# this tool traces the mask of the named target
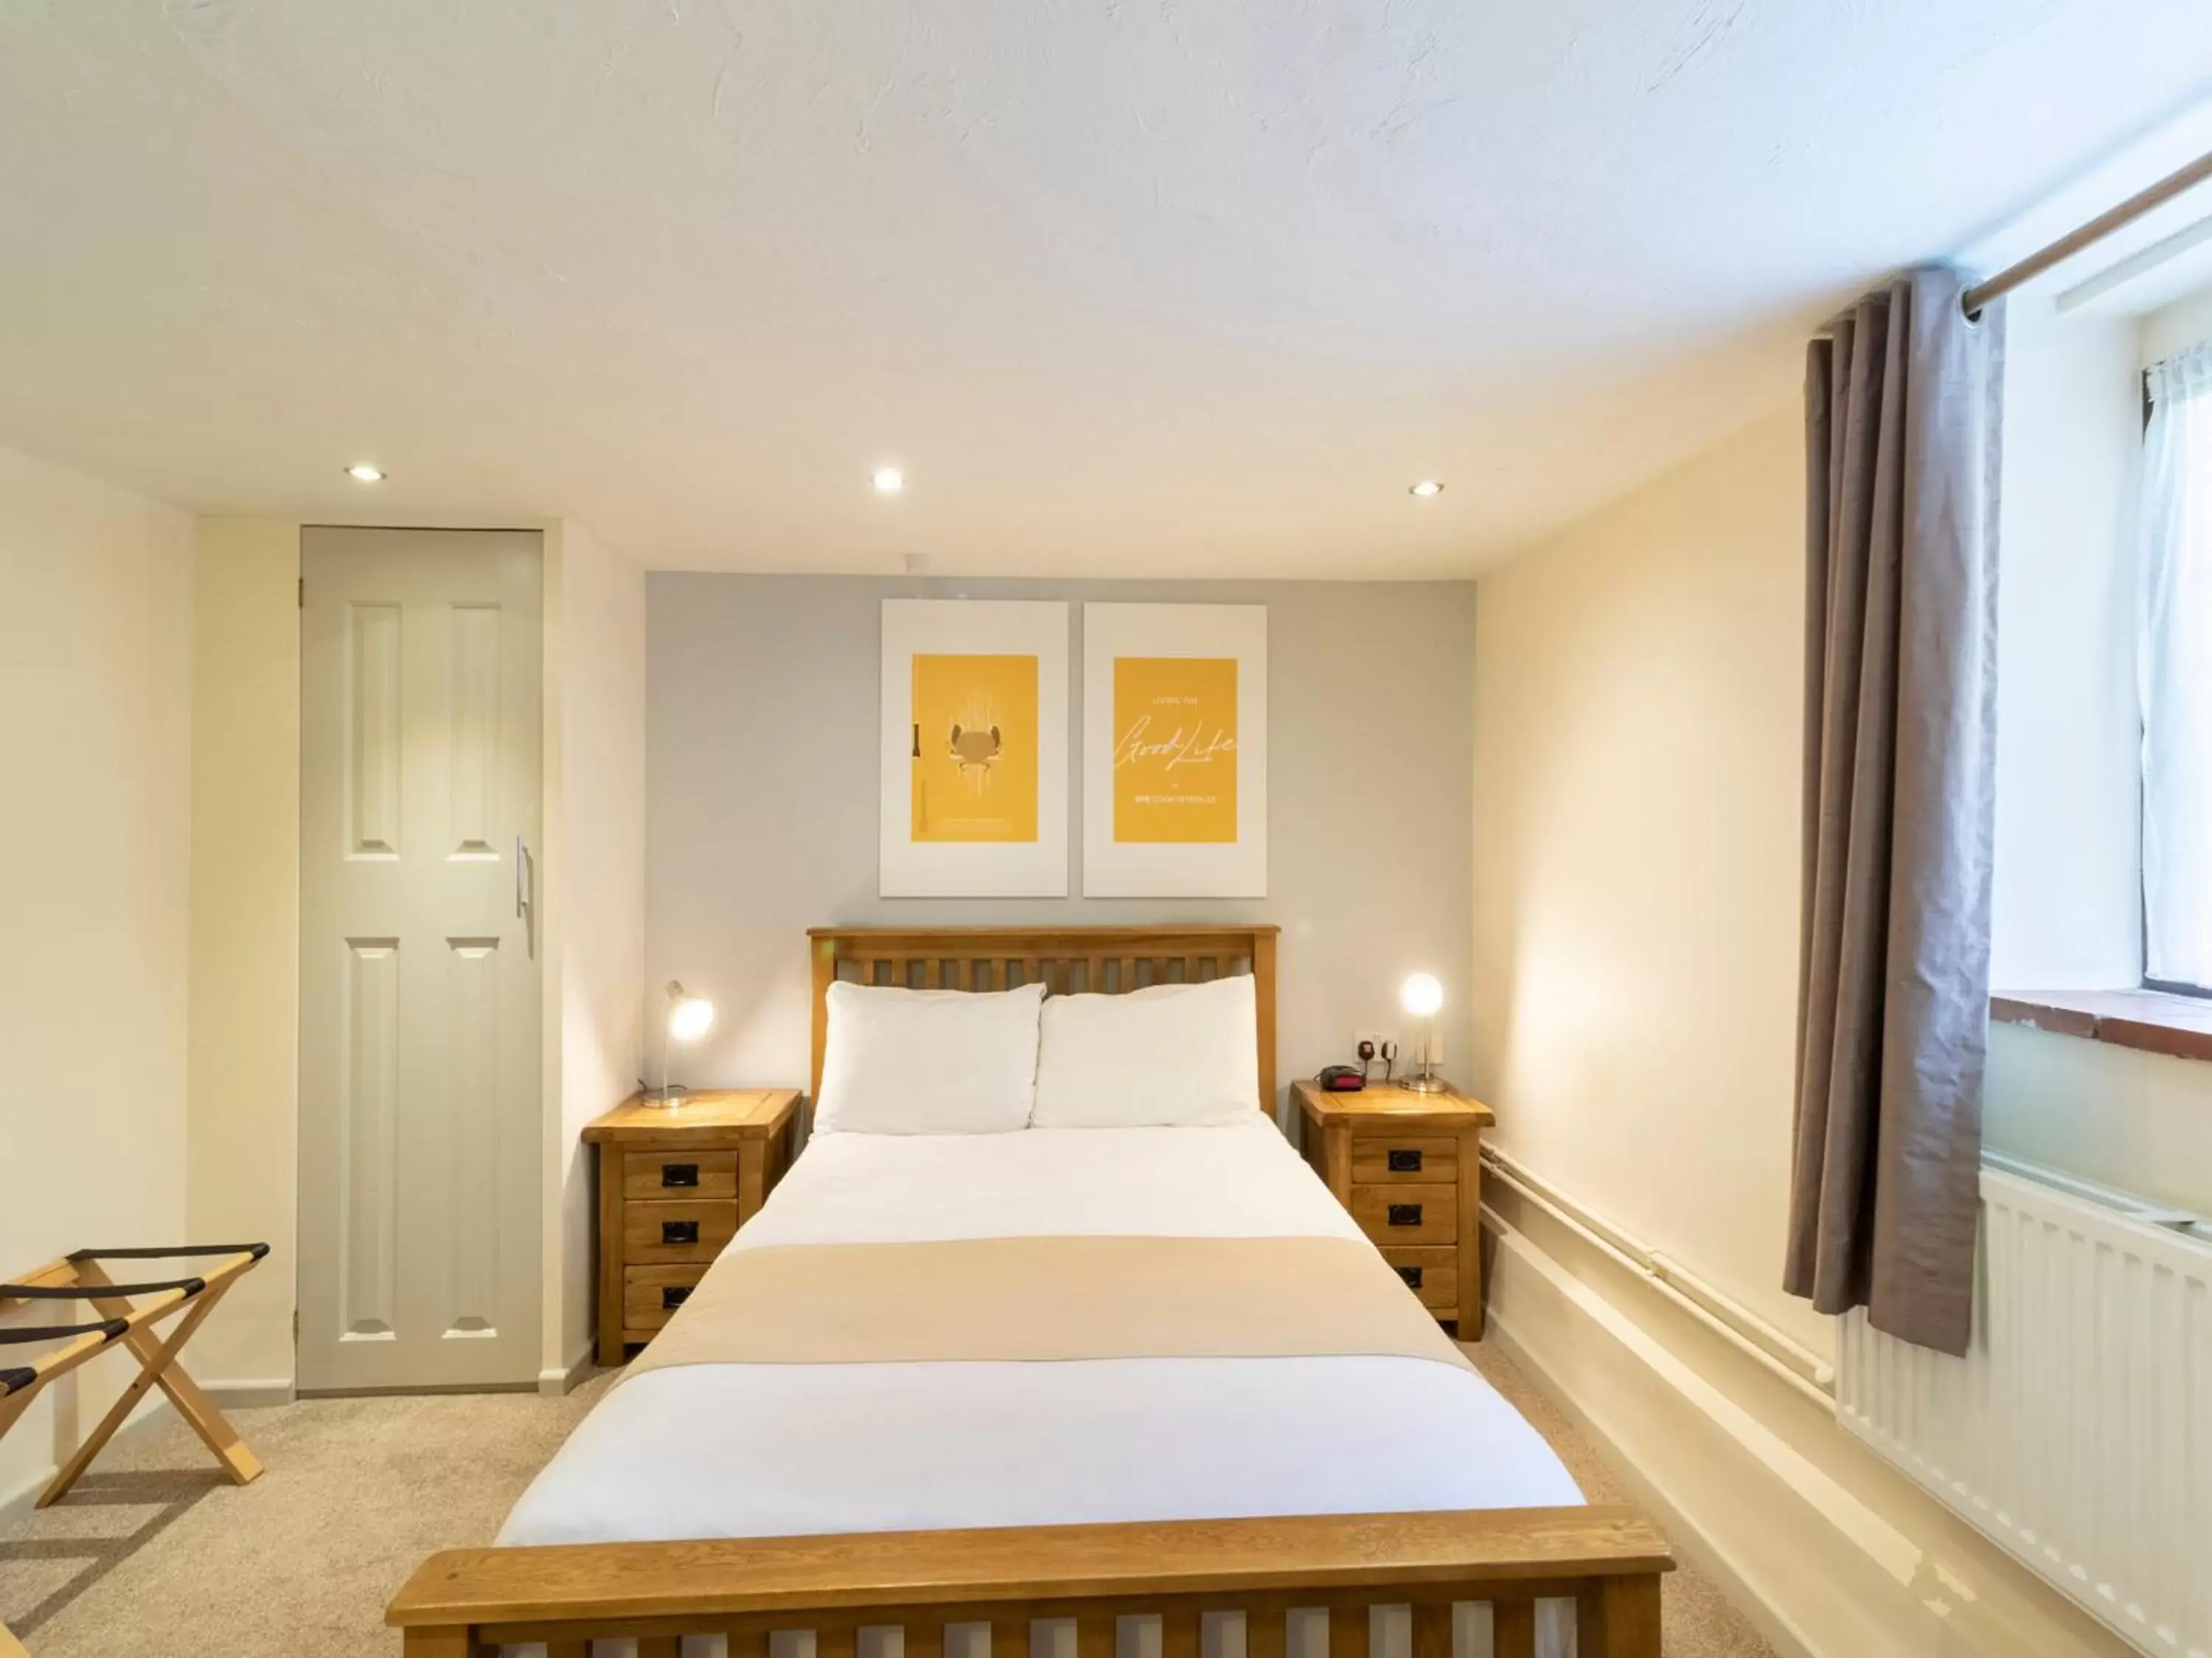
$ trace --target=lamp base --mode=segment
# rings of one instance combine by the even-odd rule
[[[644,1089],[641,1096],[644,1103],[673,1110],[682,1105],[690,1090],[681,1085],[665,1085],[660,1088]]]
[[[1449,1084],[1439,1076],[1431,1074],[1410,1076],[1400,1081],[1397,1086],[1407,1092],[1425,1094],[1447,1093],[1450,1091]]]

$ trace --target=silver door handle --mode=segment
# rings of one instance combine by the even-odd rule
[[[515,845],[515,915],[526,921],[526,945],[528,956],[535,960],[534,863],[524,837],[517,835]]]

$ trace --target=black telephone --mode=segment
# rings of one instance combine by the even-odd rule
[[[1359,1091],[1364,1088],[1366,1081],[1363,1067],[1338,1064],[1326,1067],[1318,1074],[1317,1081],[1323,1090],[1341,1092]]]

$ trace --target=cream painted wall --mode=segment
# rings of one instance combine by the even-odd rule
[[[2140,326],[2140,361],[2146,366],[2212,338],[2212,286],[2180,297],[2142,319]]]
[[[1823,1350],[1827,1325],[1778,1292],[1794,1065],[1802,627],[1802,427],[1794,404],[1482,580],[1478,609],[1475,899],[1480,1071],[1501,1113],[1499,1140],[1546,1177]],[[2001,562],[1998,789],[1992,978],[2017,987],[2133,984],[2139,966],[2130,528],[2140,418],[2136,322],[2058,316],[2033,298],[2016,303],[2008,342]],[[1990,1143],[2112,1184],[2204,1208],[2212,1068],[2001,1027],[1992,1036],[1985,1117]]]
[[[2182,1059],[2013,1026],[1996,1026],[1990,1035],[1985,1139],[1993,1149],[2212,1216],[2212,1063]]]
[[[217,517],[198,521],[192,563],[197,640],[192,687],[191,942],[187,1216],[196,1238],[271,1243],[271,1257],[238,1286],[196,1343],[193,1357],[202,1379],[265,1397],[289,1390],[294,1376],[298,990],[300,719],[299,525],[289,521]]]
[[[1802,432],[1795,402],[1480,582],[1476,653],[1474,911],[1478,1078],[1498,1111],[1498,1140],[1539,1174],[1820,1350],[1833,1350],[1829,1323],[1780,1292],[1795,1053],[1802,642]],[[1839,1429],[1830,1411],[1786,1391],[1509,1191],[1492,1186],[1493,1327],[1573,1412],[1617,1448],[1686,1551],[1739,1592],[1783,1654],[2118,1655],[2127,1649]],[[2124,404],[2127,334],[2057,338],[2029,327],[2014,338],[2001,698],[2008,746],[2000,752],[1998,853],[2012,950],[2056,949],[2045,923],[2113,905],[2132,876],[2100,869],[2091,887],[2038,896],[2036,883],[2075,881],[2066,844],[2125,848],[2133,832],[2124,806],[2067,801],[2062,826],[2037,817],[2053,790],[2085,790],[2123,727],[2104,625],[2124,444],[2096,424]],[[1987,1115],[1989,1143],[2100,1180],[2203,1208],[2212,1155],[2212,1067],[2002,1027],[1991,1033]]]
[[[1498,1142],[1545,1178],[1824,1353],[1833,1348],[1829,1321],[1779,1290],[1789,1181],[1797,963],[1802,643],[1802,423],[1793,404],[1479,582],[1475,654],[1474,932],[1477,1087],[1498,1109]]]
[[[585,1125],[631,1093],[639,1073],[645,944],[646,600],[644,571],[601,544],[579,525],[549,533],[548,641],[549,742],[547,785],[550,890],[556,899],[547,957],[555,1100],[549,1114],[544,1386],[556,1387],[588,1350],[592,1338],[594,1216],[592,1166],[577,1138]]]
[[[0,812],[0,1274],[21,1271],[79,1247],[172,1243],[185,1237],[186,970],[192,607],[191,522],[185,515],[3,448],[0,454],[0,773],[9,779],[8,808]],[[0,1503],[46,1474],[130,1380],[131,1365],[109,1359],[52,1388],[0,1445]]]

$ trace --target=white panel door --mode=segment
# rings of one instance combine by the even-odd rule
[[[540,1013],[532,854],[538,842],[541,794],[541,546],[538,533],[313,528],[303,532],[299,1386],[307,1391],[489,1386],[535,1381],[539,1354]]]

